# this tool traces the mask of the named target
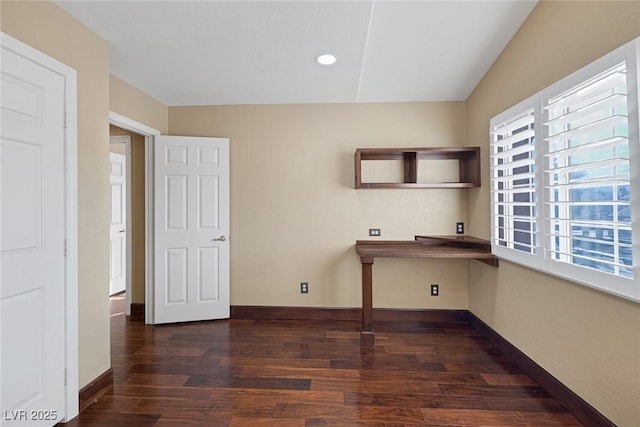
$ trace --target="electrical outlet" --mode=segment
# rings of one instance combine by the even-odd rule
[[[308,282],[301,282],[300,285],[300,293],[303,294],[308,294],[309,292],[309,286]]]
[[[457,222],[456,225],[456,234],[464,234],[464,223],[462,222]]]
[[[439,285],[437,284],[431,284],[431,296],[439,296]]]
[[[381,229],[375,228],[370,228],[369,231],[369,236],[373,236],[377,237],[381,236]]]

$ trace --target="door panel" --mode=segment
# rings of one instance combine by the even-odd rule
[[[126,274],[127,270],[126,259],[126,238],[127,234],[126,211],[126,203],[127,199],[126,188],[126,156],[114,153],[110,153],[110,158],[111,212],[110,241],[110,296],[123,291],[126,289]]]
[[[0,321],[0,372],[2,425],[8,425],[14,417],[28,417],[31,410],[55,410],[56,418],[47,422],[33,422],[28,425],[53,425],[64,416],[65,324],[65,173],[64,166],[65,144],[64,118],[65,110],[65,77],[12,51],[3,45],[1,61],[2,90],[0,103],[2,118],[0,146]]]
[[[219,178],[216,176],[200,176],[198,179],[198,214],[199,228],[202,230],[217,230],[220,228],[219,221],[219,213],[220,209],[219,202]]]
[[[199,298],[203,301],[215,301],[220,298],[219,293],[220,283],[218,271],[216,268],[220,263],[220,249],[215,247],[209,248],[199,248],[198,253],[198,282]]]
[[[162,323],[229,318],[229,277],[230,273],[229,254],[229,150],[228,139],[166,136],[155,137],[155,160],[154,164],[155,202],[155,276],[154,303],[155,323]]]

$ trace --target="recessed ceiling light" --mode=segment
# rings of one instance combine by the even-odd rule
[[[317,63],[323,65],[331,65],[335,63],[336,61],[336,56],[335,56],[331,54],[322,54],[320,55],[319,55],[315,58]]]

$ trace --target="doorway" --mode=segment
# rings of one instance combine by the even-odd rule
[[[143,320],[147,323],[151,323],[153,306],[149,301],[150,297],[146,291],[148,287],[148,282],[152,276],[153,264],[149,256],[152,246],[153,225],[148,219],[148,213],[152,211],[153,200],[148,187],[151,180],[152,166],[149,154],[151,150],[153,137],[160,134],[160,131],[114,112],[110,112],[109,116],[110,130],[110,137],[117,141],[124,142],[124,136],[130,136],[130,147],[127,164],[129,171],[128,211],[130,216],[128,223],[128,239],[130,243],[127,250],[129,271],[126,289],[125,313],[133,320]]]
[[[165,304],[168,290],[191,294],[190,301],[218,303],[226,305],[225,313],[229,311],[229,221],[229,140],[224,138],[166,137],[173,141],[158,154],[154,147],[161,132],[110,111],[111,129],[118,132],[127,131],[133,138],[142,136],[143,143],[136,144],[132,138],[131,162],[132,177],[131,181],[132,219],[131,225],[132,257],[131,303],[128,307],[133,318],[135,312],[134,307],[141,306],[145,323],[150,324],[157,323],[155,310],[159,303]],[[166,181],[165,168],[176,163],[193,170],[195,179],[191,188],[201,190],[188,192],[198,207],[189,209],[194,218],[185,223],[187,217],[178,215],[181,224],[190,224],[186,239],[199,229],[206,229],[215,235],[204,244],[197,247],[189,265],[191,281],[185,280],[186,264],[166,266],[167,254],[175,249],[184,253],[187,242],[173,242],[171,248],[165,248],[162,258],[158,258],[156,240],[161,230],[176,224],[158,218],[159,213],[166,212],[171,201],[183,200],[168,211],[184,212],[187,193],[180,193],[183,185],[174,185],[167,191],[159,191],[159,199],[155,200],[157,189],[153,182]],[[169,280],[161,280],[164,290],[157,292],[155,278],[158,271],[165,272],[168,267],[170,271]],[[207,255],[220,263],[196,262],[199,256]],[[186,175],[173,176],[172,183],[186,183]],[[183,316],[172,320],[173,322],[194,320]],[[142,280],[136,280],[136,271],[145,273]],[[135,209],[135,205],[144,201],[144,208]],[[214,315],[208,318],[227,318],[228,314],[222,316]],[[190,143],[186,147],[179,146],[188,139]],[[136,227],[136,216],[142,219]],[[197,151],[187,156],[191,149]],[[136,196],[136,188],[141,193]],[[195,221],[198,216],[202,221]]]
[[[110,238],[110,296],[123,292],[125,313],[137,320],[144,320],[144,267],[145,263],[144,236],[145,209],[144,196],[140,199],[140,193],[144,194],[144,162],[139,162],[139,157],[144,158],[144,136],[110,124],[110,154],[111,215]]]

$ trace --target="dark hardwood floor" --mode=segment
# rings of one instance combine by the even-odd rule
[[[114,387],[67,425],[72,426],[308,426],[536,426],[578,426],[582,425],[539,386],[508,361],[473,328],[465,325],[426,324],[418,322],[376,322],[376,348],[367,350],[359,345],[359,322],[230,320],[146,327],[142,322],[128,321],[123,314],[124,300],[122,296],[112,299],[111,335]]]

